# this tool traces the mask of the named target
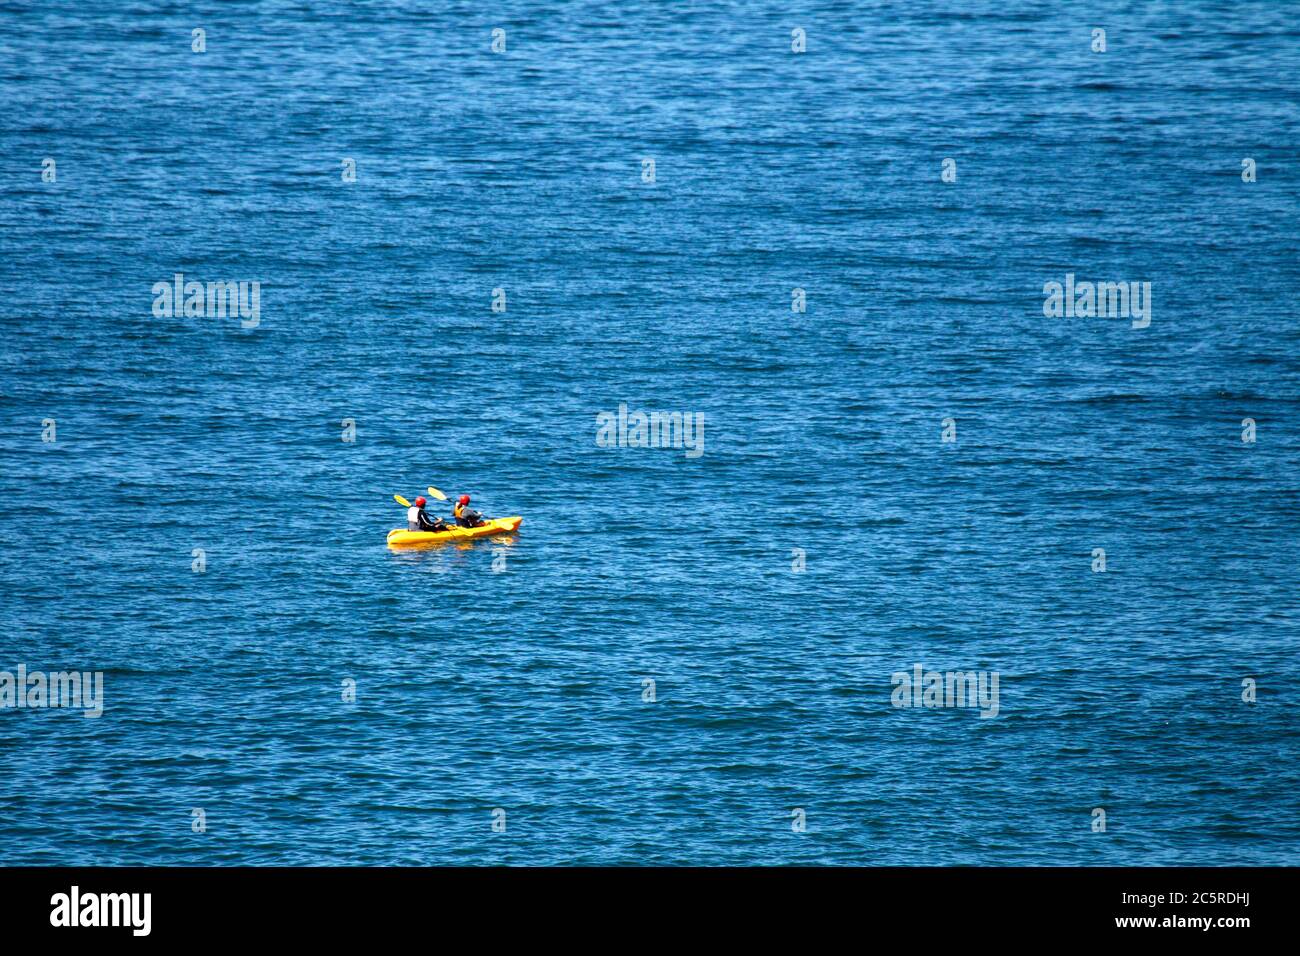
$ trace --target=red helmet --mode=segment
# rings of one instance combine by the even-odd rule
[[[459,505],[466,505],[470,503],[470,496],[467,494],[462,494],[458,500]]]
[[[423,497],[417,497],[414,502],[416,506],[423,507],[426,503],[426,499]]]

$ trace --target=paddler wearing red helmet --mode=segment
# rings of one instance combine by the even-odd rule
[[[453,510],[456,521],[459,526],[469,528],[478,527],[483,524],[483,518],[478,512],[468,507],[472,498],[467,494],[461,494]]]
[[[413,504],[408,509],[408,531],[447,531],[447,525],[441,517],[430,519],[424,509],[427,502],[425,497],[421,496],[416,498]]]

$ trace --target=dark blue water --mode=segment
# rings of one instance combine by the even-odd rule
[[[0,709],[0,860],[9,864],[1255,864],[1300,862],[1298,385],[1300,26],[1286,3],[1070,4],[714,4],[633,6],[445,3],[0,6],[0,669],[102,671],[105,710]],[[434,486],[525,522],[511,540],[396,554],[383,540],[405,517],[392,499]],[[891,674],[923,667],[998,674],[1000,712],[893,707]],[[1066,277],[1152,284],[1149,327],[1114,317],[1045,317],[1043,286]],[[180,272],[193,279],[260,282],[260,320],[154,315],[152,287]],[[620,406],[704,415],[704,450],[597,446],[596,415]]]

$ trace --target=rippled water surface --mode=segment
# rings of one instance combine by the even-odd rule
[[[1300,25],[1288,4],[920,4],[564,4],[0,5],[0,669],[102,671],[105,712],[0,709],[0,862],[11,864],[1255,864],[1300,862],[1298,369]],[[398,554],[383,542],[404,517],[392,499],[432,485],[525,523],[510,540]],[[892,673],[925,669],[997,672],[1000,712],[892,707]],[[1089,281],[1151,282],[1151,325],[1120,318],[1045,317],[1043,286],[1070,273]],[[152,287],[179,272],[192,279],[259,281],[260,320],[154,315]],[[620,406],[704,415],[704,451],[598,446],[596,415]]]

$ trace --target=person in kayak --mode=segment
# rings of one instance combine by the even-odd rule
[[[468,508],[471,499],[468,494],[462,494],[454,507],[454,515],[458,526],[469,528],[478,527],[484,523],[482,515],[472,509]]]
[[[430,531],[435,532],[448,530],[448,526],[440,516],[430,519],[424,509],[427,502],[423,496],[416,498],[414,503],[408,510],[408,531]]]

